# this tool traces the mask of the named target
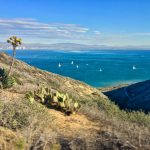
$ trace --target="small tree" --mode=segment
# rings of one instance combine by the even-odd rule
[[[15,60],[16,50],[17,47],[22,44],[22,39],[20,38],[15,37],[17,36],[14,36],[10,37],[7,41],[7,43],[10,43],[13,47],[13,55],[12,60],[9,71],[8,72],[8,76],[10,76],[10,74],[11,74],[14,63]]]

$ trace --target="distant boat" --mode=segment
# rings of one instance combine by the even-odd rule
[[[88,64],[85,65],[88,66]]]
[[[77,64],[76,66],[77,70],[79,67]]]
[[[134,66],[131,68],[134,70],[136,70],[136,67]]]
[[[99,71],[102,72],[103,70],[102,71],[101,67]]]
[[[62,66],[59,62],[58,67],[60,68]]]
[[[73,65],[74,63],[72,60],[71,64]]]

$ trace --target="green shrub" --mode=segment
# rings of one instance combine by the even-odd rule
[[[134,111],[130,112],[127,112],[127,117],[130,122],[136,123],[142,126],[145,126],[150,127],[150,114],[145,114],[144,112],[140,111]]]
[[[0,77],[3,78],[8,75],[7,74],[7,73],[5,69],[0,68]]]
[[[24,150],[25,148],[25,141],[23,139],[19,138],[19,139],[15,141],[15,146],[16,150]]]
[[[6,76],[8,77],[4,78],[2,84],[3,84],[3,88],[10,88],[15,85],[17,84],[15,78],[11,76],[10,77]]]
[[[4,127],[2,128],[7,129],[13,130],[13,133],[18,133],[19,137],[14,141],[14,138],[10,138],[8,142],[8,143],[12,144],[13,143],[12,147],[8,149],[22,150],[25,149],[35,149],[32,147],[36,147],[37,143],[38,140],[40,145],[42,146],[38,149],[43,149],[45,143],[46,144],[50,144],[46,142],[49,141],[52,145],[54,141],[55,143],[55,137],[56,133],[52,130],[58,127],[53,124],[54,117],[49,113],[48,109],[39,103],[38,102],[34,102],[34,104],[28,103],[30,102],[24,99],[23,100],[15,101],[9,101],[7,102],[0,100],[0,127]],[[0,136],[4,136],[4,140],[5,140],[7,135],[5,137],[2,133]],[[42,142],[40,139],[40,141],[39,140],[42,136],[43,137]]]
[[[100,110],[103,110],[108,116],[117,118],[118,119],[125,121],[129,121],[130,122],[135,123],[142,126],[149,126],[150,128],[150,114],[145,114],[144,112],[140,111],[136,111],[122,110],[113,102],[107,99],[102,99],[101,101],[101,99],[97,101],[96,102]]]
[[[2,88],[9,88],[16,84],[17,84],[16,79],[12,76],[8,76],[6,70],[1,68],[0,69],[0,81],[2,85],[1,84]]]
[[[0,100],[0,126],[6,127],[14,130],[23,128],[29,126],[30,123],[32,118],[40,118],[44,122],[45,119],[49,120],[47,116],[48,116],[45,107],[44,107],[38,103],[35,102],[34,105],[26,101],[14,102],[4,102]]]

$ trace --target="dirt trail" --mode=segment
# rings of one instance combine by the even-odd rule
[[[60,112],[53,109],[50,109],[49,111],[55,118],[55,120],[54,120],[56,124],[59,128],[60,133],[63,134],[68,137],[72,137],[80,135],[80,136],[85,137],[94,136],[96,135],[98,131],[100,131],[101,126],[100,125],[95,123],[91,121],[84,115],[80,114],[76,114],[69,116],[67,116]]]
[[[49,109],[50,114],[55,117],[54,121],[58,129],[59,133],[66,136],[67,137],[72,137],[77,136],[79,135],[84,137],[89,136],[95,136],[102,126],[100,126],[100,124],[89,120],[85,115],[81,114],[75,114],[68,116],[61,112],[54,109]],[[21,94],[4,90],[0,90],[0,98],[4,100],[5,101],[17,101],[23,98],[24,98],[24,94]]]

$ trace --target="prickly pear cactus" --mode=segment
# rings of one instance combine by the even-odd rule
[[[47,88],[42,87],[37,90],[33,92],[35,93],[29,92],[26,96],[32,104],[34,101],[34,100],[38,101],[43,104],[48,105],[52,107],[55,107],[61,111],[69,115],[72,114],[76,113],[78,110],[80,106],[79,106],[78,102],[74,102],[71,98],[70,99],[68,94],[61,93],[57,91],[58,92],[52,92],[51,89],[46,87]]]
[[[34,98],[35,94],[34,96],[34,92],[33,94],[31,91],[26,94],[26,98],[30,101],[31,104],[33,104],[35,99]]]

